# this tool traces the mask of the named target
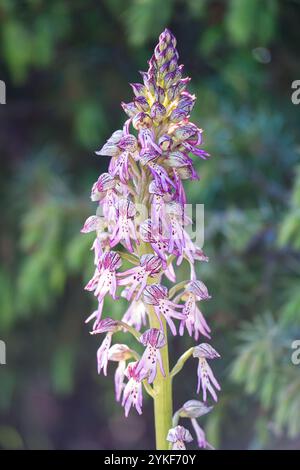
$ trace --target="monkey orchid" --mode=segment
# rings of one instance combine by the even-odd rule
[[[141,255],[140,266],[134,267],[122,273],[117,274],[123,279],[119,279],[119,285],[130,286],[125,295],[126,299],[130,300],[137,288],[138,290],[135,296],[135,298],[137,301],[140,297],[147,284],[148,277],[154,277],[160,272],[162,264],[160,258],[151,254]]]
[[[206,359],[213,359],[221,357],[216,350],[206,343],[202,343],[194,348],[193,357],[197,358],[199,359],[198,370],[197,369],[198,378],[197,393],[199,393],[201,386],[203,391],[203,399],[205,403],[207,396],[207,390],[209,391],[215,401],[217,401],[217,396],[212,384],[217,390],[221,389],[219,384],[214,376],[213,372],[208,364]]]
[[[177,332],[177,325],[181,336],[186,332],[197,341],[200,335],[210,338],[211,331],[199,306],[211,298],[204,283],[197,279],[196,263],[208,261],[197,238],[195,244],[189,230],[193,222],[187,214],[186,205],[185,181],[194,181],[199,179],[194,162],[199,166],[210,156],[203,148],[203,130],[190,121],[190,115],[197,98],[186,89],[190,79],[184,76],[176,46],[176,38],[166,28],[160,36],[146,72],[141,72],[142,83],[132,83],[133,99],[127,103],[122,103],[122,107],[127,116],[122,129],[116,130],[95,154],[102,159],[110,158],[107,169],[92,186],[91,198],[97,205],[97,213],[87,218],[81,231],[95,237],[92,246],[95,270],[85,289],[94,293],[97,306],[85,322],[93,321],[91,335],[105,335],[97,352],[98,372],[107,375],[109,361],[117,363],[115,374],[115,396],[124,408],[126,418],[132,408],[142,414],[143,389],[154,399],[156,445],[158,449],[185,449],[185,444],[192,440],[190,432],[176,422],[172,424],[172,395],[173,377],[180,372],[189,357],[198,358],[198,393],[202,387],[204,402],[209,391],[215,401],[220,387],[206,361],[220,356],[209,344],[203,343],[184,352],[170,371],[168,342]],[[173,417],[189,417],[200,447],[209,447],[204,432],[195,420],[211,407],[191,399]],[[114,304],[121,296],[127,304],[121,317],[112,318],[105,315],[105,310],[113,317]],[[132,335],[137,347],[113,342],[114,334]],[[178,283],[176,268],[182,264],[184,272],[190,272],[190,278]],[[114,301],[104,302],[109,295]],[[141,346],[145,347],[140,356]]]
[[[166,344],[164,333],[157,329],[153,328],[148,330],[147,330],[140,336],[139,340],[146,348],[137,366],[137,372],[144,370],[148,371],[149,375],[147,379],[149,384],[153,382],[156,376],[157,372],[157,362],[159,365],[160,369],[163,376],[165,376],[161,355],[159,350]]]
[[[146,373],[143,369],[138,371],[137,370],[138,362],[133,362],[128,365],[125,371],[125,375],[129,380],[124,389],[123,395],[122,404],[125,410],[125,416],[127,417],[129,413],[131,406],[134,406],[139,414],[142,414],[142,402],[143,398],[142,393],[142,385],[141,381],[146,377]]]
[[[163,329],[162,316],[166,320],[170,328],[173,335],[176,335],[176,328],[172,318],[183,319],[184,317],[183,313],[177,311],[176,309],[182,309],[184,306],[176,304],[168,299],[168,292],[167,288],[158,284],[154,284],[147,287],[144,292],[144,299],[145,303],[154,306],[154,310],[157,316],[160,323],[161,329]]]
[[[184,450],[186,449],[185,442],[191,442],[193,439],[190,433],[187,429],[182,426],[179,425],[174,428],[170,429],[167,436],[167,440],[172,443],[172,450]]]
[[[210,328],[207,323],[201,311],[197,306],[197,301],[210,299],[206,286],[200,281],[191,281],[186,287],[186,288],[179,298],[185,302],[184,307],[182,312],[185,314],[185,318],[181,322],[179,331],[182,336],[184,333],[184,328],[185,326],[190,336],[192,336],[194,331],[194,337],[197,342],[200,333],[210,339]]]

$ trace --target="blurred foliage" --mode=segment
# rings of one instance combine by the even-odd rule
[[[299,109],[290,102],[291,82],[299,77],[300,3],[292,0],[164,0],[51,0],[0,0],[0,78],[7,83],[7,104],[0,107],[2,152],[1,197],[0,338],[7,342],[7,365],[0,368],[0,448],[149,448],[153,447],[152,408],[147,400],[143,417],[131,415],[126,422],[120,407],[114,403],[112,373],[107,381],[95,374],[95,354],[100,338],[90,337],[83,320],[93,310],[92,299],[82,290],[92,271],[91,237],[78,234],[82,223],[95,209],[88,201],[90,187],[107,165],[107,160],[93,157],[93,153],[124,119],[118,102],[129,100],[131,92],[127,82],[139,81],[138,70],[144,70],[159,32],[168,25],[178,39],[178,49],[188,75],[192,77],[191,88],[198,98],[192,119],[205,129],[205,146],[213,157],[207,163],[197,162],[201,182],[186,185],[190,202],[205,204],[205,248],[211,263],[199,266],[198,275],[209,287],[214,299],[205,305],[205,312],[214,332],[213,344],[223,357],[214,367],[222,385],[221,400],[203,422],[213,446],[224,448],[277,448],[300,447],[300,369],[291,362],[291,341],[300,338],[299,312],[300,308],[299,273],[300,228]],[[190,381],[176,380],[175,406],[197,396]],[[123,300],[116,303],[106,299],[105,313],[121,316],[127,306]],[[192,341],[175,339],[171,352],[172,362]],[[192,360],[181,373],[195,381],[195,365]],[[187,275],[184,265],[178,271],[179,281]]]

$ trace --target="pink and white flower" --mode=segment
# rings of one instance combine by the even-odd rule
[[[191,442],[193,439],[189,431],[185,428],[182,426],[178,425],[175,427],[170,429],[167,436],[167,441],[171,442],[172,444],[172,450],[184,450],[186,449],[185,442]]]
[[[146,348],[137,366],[137,372],[141,370],[147,371],[148,377],[147,376],[148,383],[152,383],[156,377],[157,371],[157,364],[159,364],[160,369],[163,376],[165,376],[165,372],[163,366],[162,357],[161,359],[160,349],[165,346],[166,342],[164,333],[160,329],[152,328],[145,331],[141,336],[139,340]]]
[[[194,348],[193,357],[198,358],[199,360],[197,372],[198,378],[197,393],[199,393],[201,387],[203,392],[203,399],[205,403],[207,396],[207,391],[209,391],[214,400],[217,402],[217,395],[213,387],[214,386],[218,391],[222,390],[212,371],[206,359],[214,359],[220,357],[219,353],[207,343],[203,343]]]
[[[184,314],[176,309],[182,309],[183,305],[177,304],[168,299],[168,289],[159,284],[148,285],[144,292],[144,301],[148,304],[153,305],[156,314],[160,322],[161,328],[163,331],[162,317],[165,318],[170,328],[173,335],[176,335],[176,328],[172,318],[180,319],[184,319]]]
[[[143,370],[137,371],[138,362],[131,362],[127,367],[125,371],[125,375],[129,380],[124,389],[123,395],[122,404],[125,410],[125,416],[127,417],[132,406],[134,406],[139,414],[142,414],[142,402],[143,398],[142,391],[142,381],[146,377],[147,373]]]
[[[113,251],[111,251],[103,254],[97,266],[93,277],[84,288],[89,291],[94,291],[94,294],[97,298],[100,303],[108,292],[116,300],[117,279],[116,275],[116,271],[122,264],[121,258],[119,254]]]
[[[131,299],[136,290],[135,299],[138,300],[147,284],[148,277],[154,277],[160,272],[162,264],[160,258],[154,255],[150,254],[146,254],[141,256],[140,261],[140,265],[132,268],[124,272],[118,274],[119,279],[118,281],[119,285],[124,285],[128,286],[124,295],[127,300]]]
[[[97,352],[97,366],[98,374],[100,374],[102,369],[105,376],[107,375],[107,369],[109,357],[109,351],[111,344],[113,332],[108,332],[103,341]]]
[[[186,288],[182,294],[180,295],[180,299],[185,301],[184,307],[182,312],[185,314],[185,318],[181,321],[179,331],[180,335],[184,335],[185,326],[190,336],[194,333],[194,337],[197,342],[200,333],[210,339],[210,328],[207,323],[202,313],[197,305],[197,301],[205,300],[210,299],[207,288],[202,281],[192,281],[187,284]]]
[[[111,247],[116,246],[119,242],[123,242],[128,250],[131,254],[134,250],[132,244],[131,239],[134,239],[137,244],[139,243],[136,232],[134,224],[133,219],[136,213],[135,205],[128,199],[122,198],[117,201],[116,208],[116,216],[115,225],[110,237],[110,243]]]

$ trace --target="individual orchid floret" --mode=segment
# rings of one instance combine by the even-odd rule
[[[168,176],[168,172],[160,165],[151,159],[147,159],[149,160],[146,162],[149,169],[152,174],[157,185],[161,186],[163,188],[164,192],[169,192],[172,188],[176,188],[175,182]],[[145,157],[144,160],[142,161],[145,161]]]
[[[141,154],[146,154],[144,153],[149,152],[153,151],[156,152],[156,155],[160,155],[162,152],[161,148],[155,141],[154,131],[148,128],[143,128],[139,131],[138,136],[138,140],[140,144],[141,148]]]
[[[111,242],[111,247],[115,246],[122,241],[125,245],[129,252],[134,252],[133,247],[131,242],[131,238],[135,240],[137,244],[139,241],[135,229],[134,222],[132,220],[136,213],[135,205],[128,199],[123,198],[118,200],[116,208],[116,217],[117,217],[114,230],[113,231],[110,238]]]
[[[155,252],[161,259],[163,263],[163,266],[165,269],[167,258],[166,259],[168,247],[168,239],[164,236],[160,234],[157,230],[153,228],[153,225],[151,219],[147,219],[141,224],[139,232],[142,241],[149,243]]]
[[[179,203],[173,202],[168,204],[166,208],[166,212],[168,217],[169,224],[168,229],[168,234],[169,242],[168,249],[169,253],[174,253],[174,248],[179,255],[182,255],[186,242],[188,236],[184,229],[184,227],[188,222],[186,217],[184,213],[184,209]]]
[[[126,361],[132,357],[134,353],[127,345],[123,344],[115,344],[110,347],[108,354],[108,360],[118,362],[118,366],[115,372],[115,390],[116,402],[120,401],[121,395],[124,388],[124,382],[126,366]]]
[[[102,201],[108,191],[115,189],[117,184],[117,180],[110,174],[108,173],[104,173],[99,176],[98,180],[94,184],[92,188],[92,195],[91,197],[93,201]]]
[[[130,305],[122,318],[122,321],[127,324],[134,327],[138,331],[140,331],[142,327],[146,325],[147,319],[147,313],[145,303],[141,300],[137,300],[133,299],[130,304]],[[129,287],[126,287],[120,296],[127,298],[127,292],[129,289]]]
[[[156,314],[160,323],[162,331],[163,330],[162,317],[164,317],[170,327],[172,334],[176,336],[176,328],[172,318],[181,319],[181,321],[184,317],[183,313],[178,311],[177,309],[181,309],[184,307],[175,303],[168,299],[168,289],[159,284],[148,285],[144,292],[144,301],[148,304],[153,305]]]
[[[112,135],[107,141],[101,149],[95,152],[97,155],[104,156],[109,156],[113,157],[119,153],[119,149],[117,144],[119,143],[123,135],[123,131],[121,130],[116,130]]]
[[[145,331],[141,336],[139,340],[146,348],[139,362],[137,367],[137,371],[144,370],[148,371],[148,383],[151,384],[154,380],[156,376],[157,370],[157,362],[159,365],[160,369],[163,376],[165,376],[165,372],[163,366],[161,355],[159,350],[166,345],[166,341],[164,333],[160,329],[152,328]]]
[[[128,181],[130,177],[129,170],[130,162],[129,160],[130,156],[129,152],[125,151],[124,151],[116,158],[111,159],[109,167],[109,171],[112,176],[114,177],[118,176],[120,180],[125,185],[127,180]]]
[[[206,359],[213,359],[221,357],[216,350],[206,343],[202,343],[194,348],[193,357],[198,358],[199,360],[198,368],[197,372],[198,378],[197,393],[199,393],[201,387],[203,392],[203,399],[205,403],[207,396],[207,389],[215,401],[217,402],[217,395],[213,387],[213,386],[219,391],[221,388],[212,371]]]
[[[97,298],[100,303],[108,292],[116,300],[116,291],[117,285],[116,270],[120,267],[122,263],[120,255],[114,251],[110,251],[103,254],[102,258],[100,260],[96,269],[93,277],[84,288],[89,291],[94,291],[94,294]]]
[[[89,218],[85,221],[84,225],[81,230],[81,233],[89,233],[93,231],[95,231],[101,233],[105,228],[105,224],[106,226],[104,219],[98,216],[94,215],[94,216],[87,217]]]
[[[167,229],[168,226],[166,220],[167,216],[166,209],[166,194],[161,187],[157,185],[153,179],[149,186],[149,192],[152,196],[151,197],[151,222],[153,230],[157,233],[161,233],[168,230]]]
[[[102,369],[105,376],[107,375],[107,369],[109,357],[109,351],[111,344],[113,332],[108,332],[105,337],[102,343],[97,352],[97,364],[98,374],[100,374]]]
[[[190,433],[187,429],[182,426],[179,425],[175,427],[170,429],[167,436],[167,441],[171,442],[172,444],[172,450],[184,450],[186,449],[185,442],[191,442],[193,439]]]
[[[143,400],[142,391],[142,380],[147,376],[147,372],[142,369],[142,370],[137,371],[138,362],[131,362],[127,367],[125,371],[125,375],[129,380],[124,389],[123,395],[122,404],[125,410],[125,416],[127,417],[129,413],[131,406],[134,406],[139,414],[142,414],[142,398]]]
[[[181,321],[179,331],[180,335],[184,335],[185,326],[190,336],[192,336],[194,332],[194,337],[197,342],[200,333],[210,339],[210,328],[207,323],[202,313],[197,305],[197,301],[209,299],[210,297],[207,290],[206,286],[200,281],[192,281],[187,284],[185,291],[178,297],[182,300],[185,301],[183,311],[181,311],[185,314],[185,318]]]
[[[115,219],[115,205],[118,199],[117,191],[116,190],[117,184],[117,180],[108,173],[103,173],[94,184],[92,188],[91,195],[91,200],[99,203],[103,211],[103,216],[108,225],[110,221]]]
[[[213,408],[212,406],[208,407],[205,403],[197,400],[189,400],[176,412],[173,418],[173,423],[177,424],[180,418],[186,418],[190,419],[196,434],[198,445],[201,448],[207,448],[214,449],[206,440],[205,434],[203,430],[197,422],[197,418],[201,417],[206,414],[210,412]]]
[[[140,265],[132,268],[124,272],[117,274],[122,279],[119,279],[119,285],[125,285],[130,286],[126,291],[125,295],[124,295],[127,300],[130,300],[137,289],[138,289],[134,299],[138,300],[146,286],[148,278],[154,277],[160,272],[162,263],[159,257],[151,254],[146,254],[141,257],[140,261]]]
[[[117,145],[120,153],[116,155],[111,159],[109,167],[109,173],[114,177],[118,176],[120,180],[125,185],[129,179],[131,175],[130,171],[132,160],[138,159],[138,144],[137,140],[135,136],[131,134],[125,134],[120,140]]]

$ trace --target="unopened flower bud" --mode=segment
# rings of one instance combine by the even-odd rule
[[[132,83],[130,84],[132,88],[135,95],[136,96],[145,96],[147,92],[146,88],[143,84],[137,83]]]
[[[132,152],[136,151],[138,147],[137,140],[135,136],[131,134],[127,134],[121,139],[118,145],[122,150],[126,150]]]
[[[150,114],[151,118],[157,122],[161,122],[164,117],[166,113],[166,109],[165,108],[161,103],[157,102],[156,102],[152,105]]]
[[[140,112],[139,113],[135,115],[132,121],[132,124],[135,129],[139,130],[143,128],[148,127],[151,125],[152,121],[148,113]]]
[[[130,117],[136,116],[135,115],[138,111],[138,110],[134,102],[126,103],[122,102],[121,105],[126,114]]]
[[[163,134],[159,139],[158,143],[162,150],[165,151],[169,150],[171,147],[173,142],[171,137],[166,134]]]
[[[136,107],[141,111],[148,112],[150,108],[147,99],[143,96],[138,96],[135,100],[134,102]]]

